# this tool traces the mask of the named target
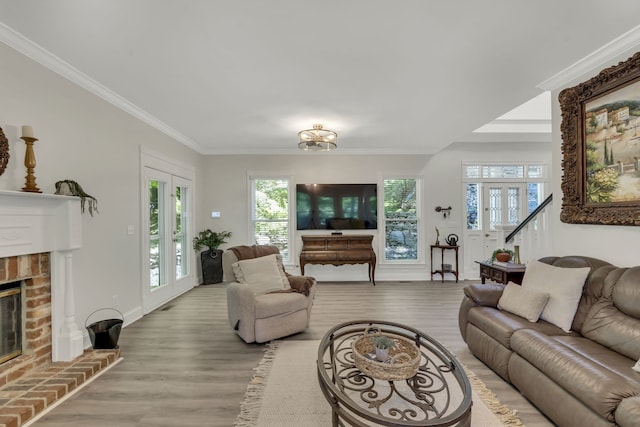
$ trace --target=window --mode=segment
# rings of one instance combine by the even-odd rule
[[[385,260],[418,260],[418,253],[419,220],[417,206],[419,206],[419,180],[414,178],[404,178],[400,179],[383,179],[384,207],[384,226]]]
[[[290,260],[290,231],[289,214],[290,198],[289,179],[283,178],[251,178],[252,192],[252,232],[255,244],[267,244],[277,246],[285,262]]]
[[[480,184],[476,183],[466,183],[466,193],[467,215],[467,222],[466,220],[468,230],[480,230],[480,219],[479,214],[481,210],[480,188]]]
[[[164,261],[162,255],[164,251],[165,220],[164,216],[165,210],[165,193],[164,189],[165,183],[158,180],[149,180],[149,249],[150,247],[149,256],[150,288],[156,288],[166,283],[166,269],[164,265]]]

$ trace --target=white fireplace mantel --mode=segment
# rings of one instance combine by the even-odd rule
[[[81,211],[79,197],[0,190],[0,258],[46,252],[51,253],[51,275],[52,357],[53,361],[71,361],[83,353],[83,334],[78,328],[75,318],[75,303],[72,264],[72,253],[81,247]]]

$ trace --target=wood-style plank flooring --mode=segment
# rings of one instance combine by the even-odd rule
[[[224,284],[197,287],[140,320],[123,329],[119,343],[124,360],[32,425],[39,427],[57,427],[90,426],[95,427],[166,426],[232,426],[253,371],[263,356],[265,345],[246,344],[228,327]],[[458,308],[465,282],[379,282],[375,287],[367,282],[319,283],[310,325],[306,332],[286,338],[300,340],[318,340],[334,325],[347,320],[364,319],[388,320],[407,324],[430,334],[446,346],[512,409],[516,410],[527,427],[553,426],[530,403],[471,354],[459,334],[457,320]]]

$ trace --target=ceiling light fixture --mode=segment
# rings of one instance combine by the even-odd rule
[[[308,151],[329,151],[337,148],[336,139],[337,141],[337,136],[336,132],[330,130],[324,129],[322,124],[314,124],[312,129],[303,130],[298,133],[298,141],[299,139],[298,147],[303,150]]]

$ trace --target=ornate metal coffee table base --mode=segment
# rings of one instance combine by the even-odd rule
[[[397,323],[371,320],[360,320],[343,323],[331,329],[323,338],[319,346],[317,364],[319,384],[325,397],[332,407],[333,426],[368,426],[372,425],[393,426],[470,426],[471,414],[471,387],[463,368],[451,353],[436,340],[417,330]],[[366,329],[373,325],[385,333],[403,337],[415,342],[421,353],[420,365],[416,376],[400,381],[380,380],[364,374],[355,366],[351,343],[364,335]]]

